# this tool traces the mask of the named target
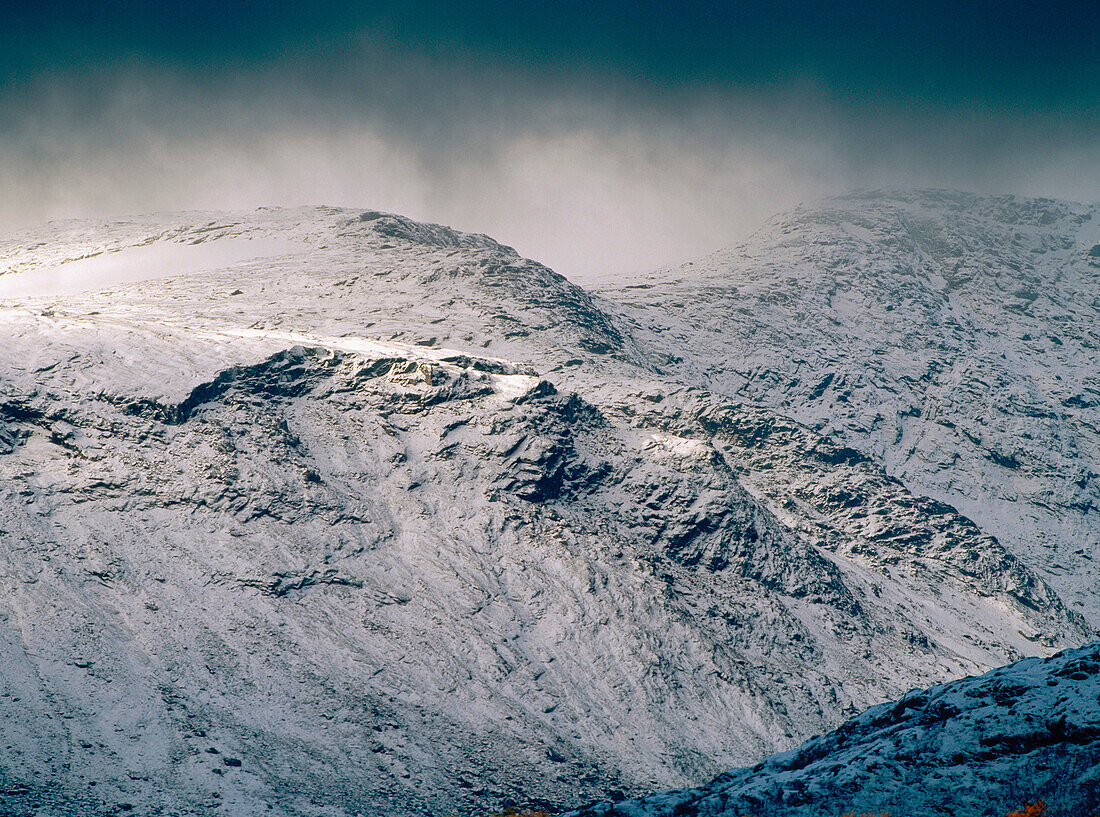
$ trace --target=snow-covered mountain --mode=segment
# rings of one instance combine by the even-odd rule
[[[912,490],[951,504],[994,535],[1095,624],[1100,623],[1100,404],[1100,207],[1044,199],[994,198],[936,191],[901,194],[860,193],[778,216],[743,245],[605,292],[636,317],[639,335],[668,355],[667,368],[683,381],[702,384],[722,394],[767,405],[871,456]]]
[[[556,809],[697,782],[837,726],[849,715],[910,690],[1093,639],[1088,593],[1065,582],[1068,607],[1053,588],[1057,576],[1010,536],[1010,548],[897,468],[890,451],[821,423],[762,393],[750,400],[730,387],[741,337],[726,323],[726,344],[688,332],[691,283],[669,280],[666,303],[652,290],[621,289],[598,298],[491,239],[371,211],[309,208],[56,224],[0,243],[0,250],[0,622],[0,804],[11,814],[129,813],[335,815],[477,814],[520,801]],[[697,307],[724,314],[730,290]],[[1075,458],[1085,464],[1092,438],[1081,433]],[[870,215],[895,204],[864,202]]]
[[[874,707],[830,733],[749,767],[730,771],[699,788],[663,793],[633,802],[603,803],[574,812],[565,817],[724,817],[745,814],[792,817],[831,817],[842,814],[890,814],[920,817],[949,814],[959,817],[1001,817],[1035,803],[1044,803],[1047,814],[1090,815],[1100,812],[1100,642],[1046,659],[1028,659],[984,675],[909,693],[899,700]]]

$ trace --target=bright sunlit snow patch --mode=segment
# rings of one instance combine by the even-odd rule
[[[344,336],[336,337],[305,333],[246,328],[235,329],[225,328],[217,331],[204,333],[210,336],[228,336],[258,339],[267,339],[305,345],[312,345],[370,356],[393,356],[441,361],[448,358],[465,356],[461,350],[442,347],[428,347],[411,344],[372,338]],[[479,354],[480,359],[510,365],[508,360]]]
[[[493,375],[492,380],[495,392],[506,399],[516,399],[528,393],[538,385],[540,379],[536,376],[519,374],[515,375]]]
[[[55,266],[0,276],[0,298],[16,298],[65,295],[112,288],[149,280],[168,278],[230,267],[241,263],[302,252],[308,246],[301,242],[277,237],[259,238],[225,238],[198,244],[161,242],[146,246],[133,247]]]

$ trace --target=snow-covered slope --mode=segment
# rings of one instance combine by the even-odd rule
[[[991,198],[944,192],[851,195],[777,217],[744,245],[604,291],[636,319],[638,330],[676,378],[771,407],[873,457],[911,489],[953,505],[999,539],[1095,623],[1100,622],[1100,404],[1100,208],[1045,199]]]
[[[1029,659],[981,676],[909,693],[898,701],[876,706],[827,735],[814,738],[796,749],[769,758],[752,767],[734,770],[699,788],[659,794],[634,802],[604,803],[572,813],[566,817],[730,817],[746,814],[792,817],[832,817],[845,813],[902,815],[920,817],[949,814],[959,817],[999,817],[1041,800],[1052,815],[1092,815],[1100,811],[1100,643],[1043,660]]]
[[[0,801],[10,814],[136,813],[334,815],[479,814],[517,800],[554,808],[692,783],[794,744],[903,691],[1085,642],[1096,634],[1028,565],[948,505],[912,494],[874,459],[781,415],[679,376],[659,337],[549,270],[490,239],[381,213],[311,208],[56,225],[0,244],[0,442]]]

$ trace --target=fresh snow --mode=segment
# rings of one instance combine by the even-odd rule
[[[111,289],[136,283],[180,276],[191,276],[212,270],[223,270],[245,262],[253,262],[271,257],[303,253],[309,246],[302,242],[274,237],[258,238],[227,238],[207,243],[159,242],[144,246],[131,247],[90,257],[26,271],[19,274],[0,275],[0,298],[24,298],[67,295],[98,290]]]
[[[834,337],[769,279],[704,280],[591,294],[491,239],[369,210],[306,209],[151,216],[109,223],[64,222],[0,242],[0,282],[26,280],[86,259],[208,252],[200,274],[139,263],[101,288],[47,295],[34,284],[0,302],[0,787],[10,814],[141,813],[321,815],[482,814],[519,801],[556,808],[690,784],[793,746],[905,691],[1081,644],[1095,636],[1088,587],[1044,563],[1026,535],[1004,536],[996,470],[973,451],[952,464],[939,437],[936,470],[908,467],[868,415],[882,393],[839,395],[846,375],[804,379],[806,393],[769,390],[809,349],[835,356]],[[1056,465],[1092,463],[1091,409],[1072,402],[1059,421],[1013,409],[1027,484],[1025,531],[1048,530],[1058,556],[1070,552],[1071,530],[1091,531],[1088,503],[1060,499]],[[868,199],[836,206],[863,211],[853,248],[831,234],[832,211],[799,213],[788,245],[758,249],[777,277],[794,252],[801,270],[817,271],[814,252],[837,253],[880,271],[912,249],[890,243],[891,200]],[[963,225],[979,239],[1017,209],[1054,208],[1055,220],[1029,232],[1028,252],[1044,270],[1062,258],[1084,292],[1089,270],[1071,252],[1079,206],[975,203],[994,213]],[[882,387],[921,390],[929,352],[856,346],[848,365]],[[1062,359],[1035,354],[1010,389],[1070,372]],[[971,520],[941,498],[943,481],[972,482]],[[871,312],[835,314],[872,338]],[[1041,452],[1048,431],[1067,441],[1052,460]],[[808,321],[793,352],[784,320]],[[944,204],[933,199],[903,205],[934,216]],[[754,376],[741,389],[742,351]]]
[[[606,284],[599,290],[637,322],[636,338],[669,361],[663,367],[675,380],[701,385],[734,399],[761,403],[871,456],[914,491],[949,503],[993,534],[1095,624],[1100,623],[1100,385],[1100,257],[1088,255],[1100,242],[1100,208],[1093,205],[1014,197],[982,197],[942,190],[892,194],[868,192],[834,199],[778,216],[744,244],[638,280]]]

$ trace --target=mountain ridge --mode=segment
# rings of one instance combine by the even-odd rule
[[[815,737],[800,747],[747,768],[733,770],[696,789],[663,793],[635,802],[603,803],[568,813],[568,817],[712,817],[743,814],[830,815],[845,813],[885,813],[914,817],[948,812],[961,817],[1003,815],[1040,801],[1054,814],[1093,814],[1100,805],[1100,706],[1100,642],[1044,659],[1029,659],[979,676],[911,692],[899,700],[871,708],[828,735]]]
[[[674,345],[643,319],[654,307],[588,292],[493,240],[370,210],[309,209],[142,220],[109,228],[65,224],[0,247],[12,281],[48,269],[88,271],[98,288],[0,301],[0,544],[10,568],[0,609],[12,688],[0,691],[0,717],[13,734],[1,772],[24,814],[45,803],[55,810],[206,813],[216,801],[226,813],[479,814],[523,799],[555,808],[685,784],[777,751],[905,690],[1081,643],[1097,633],[1029,561],[947,504],[911,492],[874,453],[696,376],[704,342]],[[35,738],[32,723],[59,724]]]

